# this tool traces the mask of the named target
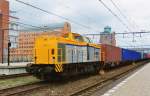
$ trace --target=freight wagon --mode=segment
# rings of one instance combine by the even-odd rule
[[[122,55],[121,59],[122,57],[122,62],[130,62],[139,60],[143,59],[141,58],[141,54],[142,53],[138,52],[132,50],[126,49],[122,49]]]
[[[103,44],[101,44],[101,59],[105,64],[105,66],[110,67],[117,65],[121,62],[121,48],[109,45]]]
[[[146,58],[150,59],[150,53],[148,53],[147,55],[146,53]]]
[[[140,52],[141,54],[141,59],[145,59],[146,57],[146,53],[142,52]]]

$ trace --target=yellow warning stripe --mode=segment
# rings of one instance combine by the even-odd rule
[[[55,67],[56,72],[60,72],[60,69],[56,64]]]
[[[62,72],[63,71],[62,64],[55,64],[55,71],[58,72]]]

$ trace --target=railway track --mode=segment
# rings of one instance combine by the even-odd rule
[[[3,79],[3,80],[6,79],[10,79],[14,78],[19,77],[32,76],[30,74],[26,73],[23,73],[21,74],[8,75],[0,75],[0,80]]]
[[[92,93],[98,91],[96,90],[100,90],[103,86],[104,87],[108,85],[116,80],[120,79],[121,78],[131,72],[138,68],[142,65],[145,65],[143,64],[139,64],[133,68],[131,68],[125,71],[126,72],[119,73],[114,76],[114,75],[111,77],[105,78],[88,86],[87,86],[75,91],[73,91],[70,93],[68,94],[71,96],[79,96],[77,95],[88,96],[92,94]],[[48,82],[39,81],[41,82],[30,83],[30,84],[18,86],[5,89],[0,90],[0,96],[19,96],[24,94],[25,93],[29,93],[31,92],[32,94],[32,91],[44,88],[49,87],[49,86]]]
[[[18,86],[5,89],[0,90],[0,96],[9,96],[16,95],[20,96],[20,94],[21,94],[32,91],[38,89],[42,88],[47,86],[47,84],[43,81],[39,82],[36,82],[25,85]]]
[[[141,62],[143,63],[136,66],[135,67],[128,70],[124,72],[118,74],[112,77],[110,77],[106,79],[104,79],[99,82],[97,82],[92,85],[86,87],[82,89],[78,90],[77,91],[70,94],[70,96],[89,96],[95,92],[106,86],[107,86],[113,82],[119,79],[120,79],[125,76],[131,72],[132,72],[146,63],[148,62]]]

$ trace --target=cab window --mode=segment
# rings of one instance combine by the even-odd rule
[[[65,34],[63,37],[65,38],[69,38],[69,34]]]
[[[84,37],[84,41],[88,43],[92,43],[90,39],[88,37]]]
[[[82,37],[83,36],[75,36],[74,39],[78,41],[83,42],[84,41]]]

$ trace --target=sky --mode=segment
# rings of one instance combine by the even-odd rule
[[[82,34],[93,33],[98,33],[102,32],[104,27],[108,25],[112,27],[112,31],[115,31],[116,33],[127,32],[134,32],[144,30],[149,31],[150,27],[149,25],[150,17],[149,19],[150,15],[149,7],[150,1],[148,0],[113,0],[118,7],[125,16],[125,18],[120,14],[118,10],[114,7],[110,0],[101,0],[114,12],[115,12],[130,29],[131,30],[129,30],[112,15],[99,1],[100,0],[20,0],[26,2],[27,2],[48,11],[64,17],[68,19],[71,24],[72,26],[72,31],[78,33]],[[37,26],[42,26],[51,24],[56,23],[63,22],[67,21],[56,16],[49,14],[43,12],[17,2],[15,1],[17,0],[9,0],[10,2],[10,7],[12,11],[16,11],[18,13],[15,13],[11,14],[14,15],[18,17],[20,22],[24,22],[25,23]],[[132,34],[131,36],[127,35],[124,39],[122,35],[116,36],[117,40],[117,45],[120,46],[139,46],[144,47],[140,45],[150,45],[149,40],[149,36],[147,33],[146,35],[142,35],[142,37],[136,36],[134,42],[133,41]],[[79,24],[72,23],[75,22]],[[87,27],[80,26],[83,25]]]

